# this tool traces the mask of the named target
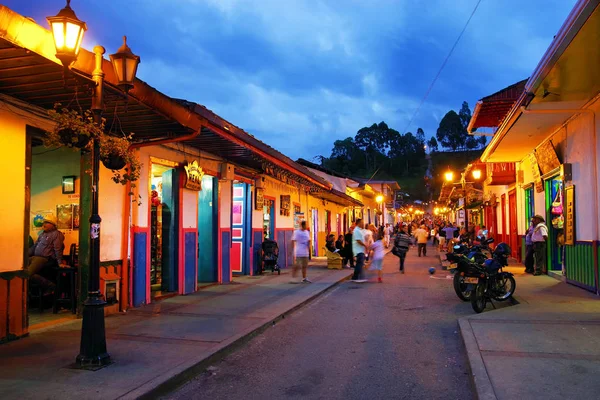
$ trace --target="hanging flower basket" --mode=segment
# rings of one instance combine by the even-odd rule
[[[92,112],[88,110],[80,114],[78,111],[65,108],[61,108],[58,102],[53,109],[48,111],[49,116],[56,122],[54,129],[46,133],[43,144],[47,147],[61,147],[63,146],[71,148],[82,149],[89,148],[92,139],[100,137],[103,134],[104,122],[100,124],[95,124]]]
[[[127,162],[124,157],[121,156],[117,154],[111,154],[110,156],[102,158],[101,160],[103,164],[106,168],[111,170],[116,171],[123,169],[127,164]]]
[[[140,175],[141,164],[136,154],[128,149],[131,145],[130,138],[110,136],[106,134],[99,136],[100,158],[104,166],[113,172],[113,181],[124,185],[128,182],[132,183],[138,180]]]

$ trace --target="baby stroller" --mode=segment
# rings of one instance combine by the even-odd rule
[[[270,267],[272,273],[277,272],[279,276],[281,272],[278,261],[279,250],[277,242],[269,239],[265,239],[262,244],[262,249],[263,271]]]

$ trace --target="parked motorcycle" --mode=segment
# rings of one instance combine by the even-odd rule
[[[475,312],[480,313],[484,311],[488,302],[493,305],[492,300],[501,301],[505,301],[512,297],[516,289],[516,283],[513,274],[509,272],[505,272],[501,269],[508,264],[508,258],[511,253],[510,247],[504,243],[500,243],[493,252],[493,258],[486,260],[483,264],[477,284],[470,296],[471,304]]]
[[[471,292],[478,282],[481,271],[481,267],[485,261],[493,256],[489,250],[489,245],[495,240],[492,238],[486,240],[481,240],[481,245],[469,247],[464,244],[458,244],[453,247],[453,253],[447,253],[447,260],[451,262],[450,270],[454,270],[453,286],[456,293],[459,298],[464,301],[470,301]]]

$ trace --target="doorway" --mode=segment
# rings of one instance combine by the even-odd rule
[[[516,196],[516,192],[517,191],[513,190],[508,193],[509,197],[508,205],[509,207],[509,244],[511,248],[511,256],[514,258],[518,258],[518,246],[517,215]]]
[[[250,252],[249,245],[251,242],[251,219],[250,188],[249,184],[236,182],[233,187],[231,222],[232,236],[231,261],[231,271],[235,274],[249,274],[250,270],[249,259]]]
[[[563,185],[562,182],[558,176],[544,181],[546,214],[546,225],[548,228],[547,253],[547,264],[548,270],[555,271],[561,271],[563,262],[562,257],[562,246],[558,246],[558,237],[563,234],[563,229],[559,229],[553,226],[552,222],[553,216],[552,211],[552,204],[560,191],[562,196]]]
[[[178,288],[178,264],[179,236],[178,228],[179,212],[178,208],[179,200],[179,171],[171,166],[153,162],[151,168],[150,230],[151,238],[151,251],[150,278],[151,294],[153,298],[159,298],[170,293],[177,292]]]
[[[316,209],[312,209],[311,228],[311,232],[313,244],[313,256],[317,257],[318,255],[318,210]]]
[[[198,278],[198,282],[203,283],[218,282],[217,243],[218,193],[218,179],[208,175],[204,175],[202,179],[202,189],[199,193],[198,206]]]

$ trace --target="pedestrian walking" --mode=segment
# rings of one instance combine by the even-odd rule
[[[547,254],[546,254],[548,234],[548,230],[543,217],[539,215],[535,215],[533,219],[534,221],[535,227],[532,234],[532,239],[534,251],[535,272],[533,274],[534,276],[538,276],[542,274],[542,272],[546,271],[546,260]]]
[[[382,283],[382,273],[384,253],[384,245],[383,238],[380,234],[372,245],[370,251],[372,254],[372,261],[369,270],[376,271],[378,276],[378,283]]]
[[[414,234],[415,237],[417,241],[418,251],[418,257],[422,257],[420,255],[427,256],[427,245],[429,234],[429,233],[426,228],[425,225],[421,225],[421,227],[416,230]]]
[[[344,239],[344,245],[343,254],[341,254],[343,258],[343,262],[344,268],[354,268],[355,265],[354,260],[354,256],[352,242],[353,232],[356,225],[352,224],[349,229],[349,231],[345,234]]]
[[[533,232],[535,227],[533,218],[532,218],[528,229],[525,236],[526,252],[524,263],[525,267],[525,273],[529,273],[534,274],[534,246],[532,238]]]
[[[310,251],[310,246],[311,242],[310,235],[306,227],[306,221],[302,221],[300,229],[295,230],[291,239],[294,257],[293,264],[292,276],[295,280],[297,274],[297,270],[301,268],[302,272],[302,278],[301,283],[312,283],[307,277],[307,270]]]
[[[404,274],[404,267],[406,255],[409,249],[411,242],[411,238],[408,233],[408,229],[405,223],[400,228],[400,229],[395,238],[394,247],[392,250],[393,254],[399,257],[400,262],[399,269],[402,274]]]
[[[352,236],[352,250],[356,257],[356,262],[352,279],[353,282],[361,283],[366,282],[363,276],[363,268],[365,261],[365,256],[367,251],[367,247],[364,241],[364,222],[360,219],[356,219],[356,226],[354,229]]]

